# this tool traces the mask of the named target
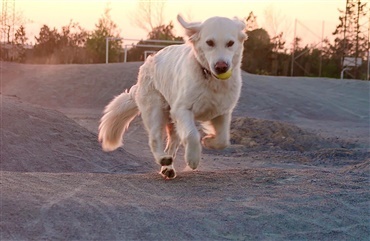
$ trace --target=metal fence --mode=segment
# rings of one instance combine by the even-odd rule
[[[162,40],[145,40],[133,39],[123,38],[107,37],[106,40],[106,64],[108,64],[109,56],[109,42],[111,41],[120,40],[132,42],[132,44],[125,44],[124,51],[124,62],[127,62],[127,56],[129,47],[148,47],[161,49],[169,45],[165,45],[145,44],[136,44],[141,41],[142,41],[150,43],[159,43],[176,44],[180,44],[184,43],[184,41],[180,41]]]

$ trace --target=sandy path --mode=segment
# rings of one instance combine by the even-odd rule
[[[98,122],[103,108],[114,96],[134,83],[140,63],[101,65],[24,65],[1,63],[1,155],[0,240],[163,240],[167,239],[186,240],[366,240],[370,235],[369,213],[370,195],[368,184],[370,169],[369,140],[369,83],[361,81],[300,78],[280,78],[243,74],[244,83],[242,96],[235,115],[285,121],[277,125],[269,122],[256,120],[244,135],[253,135],[274,125],[281,132],[288,127],[284,122],[290,123],[320,135],[304,141],[319,140],[333,145],[323,145],[303,152],[285,150],[278,141],[275,146],[270,145],[269,136],[257,135],[253,139],[265,144],[255,147],[235,145],[224,151],[213,151],[205,150],[199,170],[195,172],[182,171],[185,166],[180,152],[176,166],[180,174],[175,180],[165,181],[157,174],[158,168],[152,159],[147,143],[146,135],[139,118],[131,125],[123,148],[111,153],[102,152],[96,136]],[[299,137],[300,129],[294,128],[289,138]],[[52,110],[28,104],[27,102],[54,109]]]
[[[291,240],[320,240],[324,239],[337,240],[363,240],[368,236],[369,194],[366,187],[367,178],[347,175],[343,184],[344,171],[322,170],[312,170],[253,168],[247,170],[229,170],[221,172],[210,172],[184,173],[176,180],[168,182],[153,174],[137,175],[23,173],[14,174],[6,172],[2,173],[3,213],[2,234],[5,239],[18,239],[89,240],[157,240],[172,239],[174,234],[177,240],[254,240],[258,239]]]

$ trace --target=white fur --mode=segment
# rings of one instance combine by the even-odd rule
[[[243,33],[244,25],[240,20],[217,17],[211,18],[202,23],[188,23],[179,15],[178,20],[185,29],[189,39],[188,43],[166,47],[153,56],[149,57],[140,68],[137,84],[128,91],[116,97],[106,108],[99,127],[99,139],[102,143],[103,149],[109,151],[116,149],[121,145],[123,135],[129,124],[139,112],[149,135],[149,145],[157,163],[161,165],[161,174],[167,178],[174,178],[176,174],[173,168],[173,160],[180,144],[185,147],[185,160],[190,168],[197,169],[201,156],[201,143],[205,148],[223,149],[229,145],[229,131],[232,111],[238,100],[241,88],[241,74],[240,65],[243,49],[243,42],[247,36]],[[224,80],[216,78],[215,64],[219,61],[227,62],[232,70],[231,78]],[[201,122],[206,135],[202,138],[195,125],[195,121]],[[201,66],[207,69],[212,73],[205,74]],[[212,47],[207,44],[208,39],[215,43]],[[226,46],[229,41],[235,42],[232,46]],[[167,134],[167,142],[165,147],[164,138]]]

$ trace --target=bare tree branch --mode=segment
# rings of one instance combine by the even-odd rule
[[[273,5],[271,5],[264,11],[265,23],[265,29],[270,33],[271,37],[275,37],[282,33],[283,32],[285,36],[289,35],[291,31],[291,24],[285,15],[283,15],[281,11],[277,11]]]
[[[147,1],[138,1],[137,9],[136,10],[133,15],[129,15],[132,23],[133,24],[149,33],[150,32],[155,28],[164,24],[164,17],[163,15],[166,2],[164,1],[154,1],[151,0]]]

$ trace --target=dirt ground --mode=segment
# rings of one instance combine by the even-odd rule
[[[97,140],[97,127],[104,106],[116,95],[135,83],[140,63],[83,65],[26,65],[1,62],[1,110],[0,183],[1,187],[0,240],[234,240],[367,240],[370,235],[370,197],[369,186],[370,164],[369,123],[370,83],[354,80],[342,80],[319,78],[298,78],[259,76],[243,73],[243,86],[241,98],[235,111],[231,129],[232,146],[222,151],[204,150],[198,171],[187,171],[181,149],[175,163],[179,176],[173,180],[163,180],[158,173],[159,167],[155,164],[147,144],[147,137],[139,117],[134,121],[124,139],[124,147],[110,153],[103,152]]]

